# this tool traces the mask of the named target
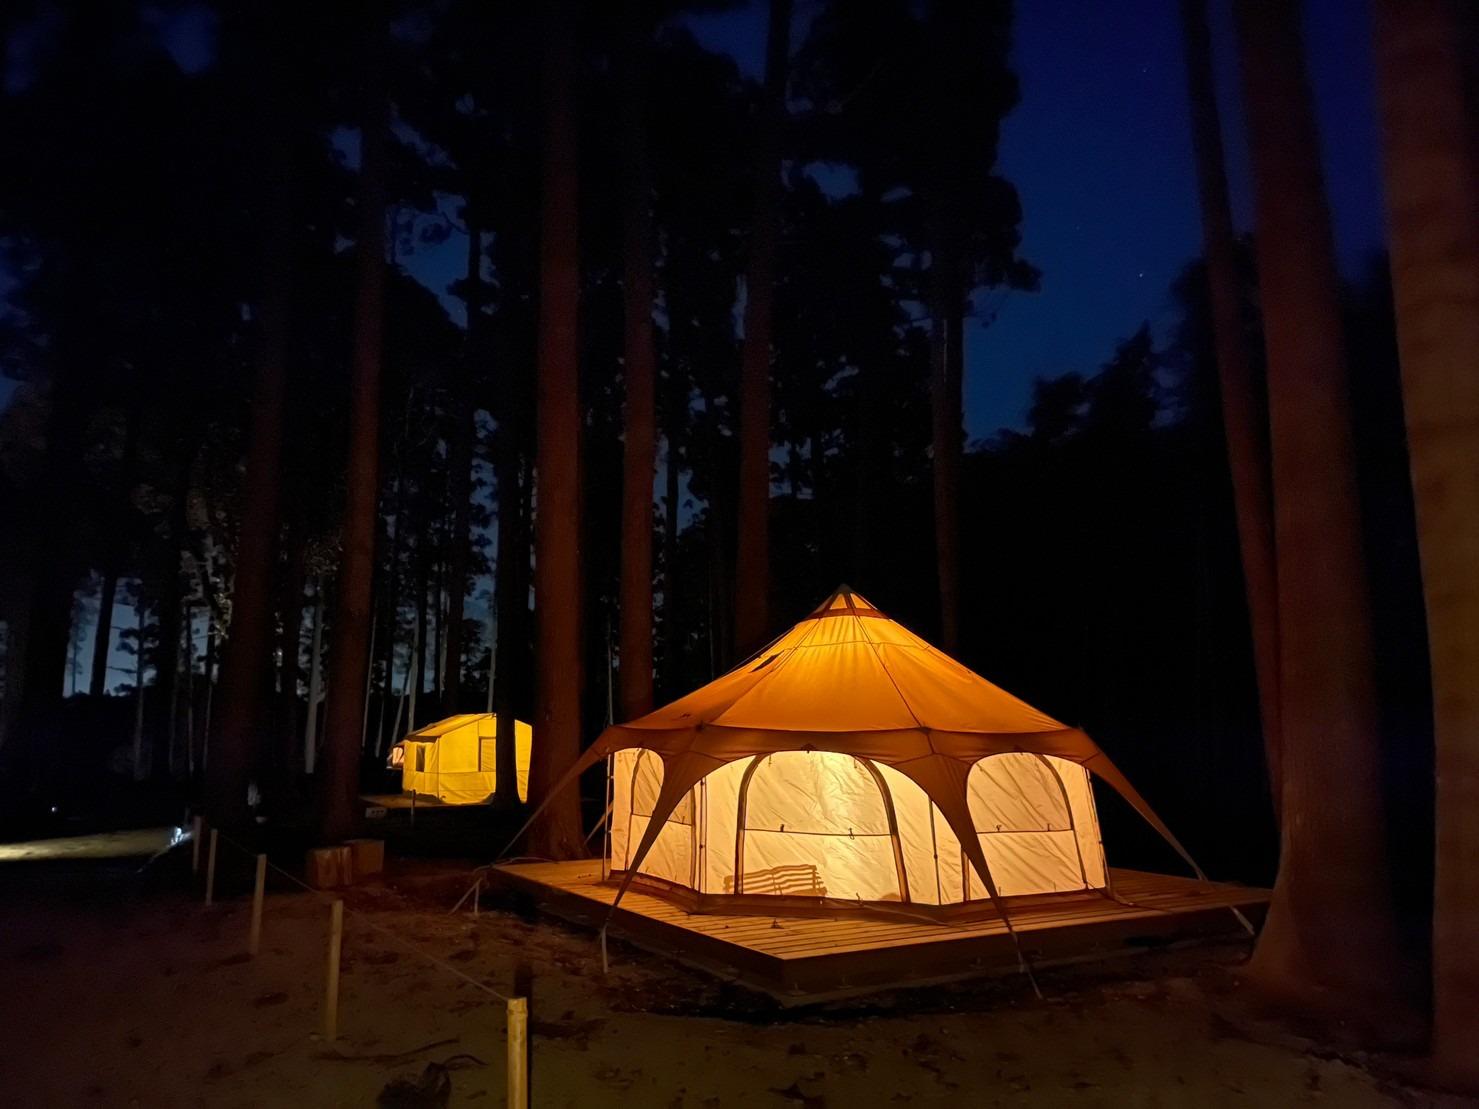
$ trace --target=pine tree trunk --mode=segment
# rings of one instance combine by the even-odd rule
[[[740,455],[738,501],[734,654],[741,658],[763,644],[770,630],[769,601],[770,397],[775,260],[780,224],[780,132],[786,108],[785,95],[789,57],[791,0],[770,0],[764,92],[754,154],[752,222],[746,272],[746,296],[740,389]]]
[[[1364,563],[1346,363],[1330,226],[1300,32],[1301,6],[1268,0],[1236,0],[1255,191],[1256,242],[1267,351],[1280,636],[1280,719],[1284,748],[1280,870],[1267,920],[1249,970],[1261,990],[1308,1009],[1353,1020],[1390,1019],[1403,997],[1402,961],[1396,938],[1380,779],[1381,752],[1368,589]]]
[[[383,88],[384,42],[388,32],[382,4],[373,2],[365,6],[365,78],[358,207],[360,222],[356,252],[356,276],[350,418],[341,560],[333,618],[325,727],[320,834],[325,842],[338,842],[352,833],[356,822],[364,693],[363,678],[368,661],[379,480],[379,419],[385,271],[385,160],[387,109]]]
[[[1432,672],[1436,755],[1436,854],[1432,959],[1432,1056],[1440,1083],[1479,1093],[1479,868],[1479,687],[1479,485],[1479,208],[1479,172],[1472,140],[1479,122],[1465,98],[1463,61],[1474,57],[1474,19],[1464,26],[1458,4],[1441,0],[1377,0],[1375,39],[1394,295]]]
[[[948,654],[958,649],[960,591],[958,529],[959,477],[963,437],[960,371],[962,360],[959,347],[963,331],[956,254],[952,246],[943,245],[931,263],[932,317],[930,348],[931,372],[932,466],[935,543],[940,622],[940,647]],[[944,243],[950,236],[947,220],[942,216],[936,222],[935,242]]]
[[[1251,636],[1270,787],[1276,817],[1279,811],[1281,764],[1279,720],[1277,595],[1270,468],[1266,431],[1242,309],[1235,237],[1229,202],[1218,109],[1216,104],[1205,0],[1182,0],[1193,143],[1197,170],[1215,354]]]
[[[511,429],[498,428],[496,485],[498,501],[498,521],[495,599],[497,610],[496,637],[492,644],[493,700],[495,714],[495,801],[506,808],[517,804],[516,777],[504,769],[516,765],[514,704],[512,694],[515,683],[514,664],[524,640],[527,605],[527,581],[519,561],[527,566],[528,552],[524,530],[517,450]]]
[[[385,738],[384,727],[387,708],[394,696],[393,687],[399,626],[402,577],[401,572],[406,524],[407,505],[404,456],[406,436],[404,426],[396,454],[394,531],[390,537],[390,553],[385,564],[382,621],[384,630],[379,637],[382,654],[382,685],[374,748],[378,753]]]
[[[278,605],[280,625],[278,652],[280,660],[276,735],[268,771],[264,778],[273,789],[275,806],[281,809],[291,804],[296,797],[300,771],[298,726],[301,628],[306,580],[306,548],[300,536],[290,535],[286,560],[282,568],[281,592]]]
[[[678,580],[679,554],[678,543],[681,506],[681,455],[677,443],[677,428],[682,417],[677,401],[669,403],[668,426],[665,430],[663,550],[663,589],[662,612],[663,651],[662,686],[665,698],[675,692],[683,653],[684,612],[679,599],[680,586]]]
[[[425,660],[427,651],[429,568],[429,556],[425,549],[427,538],[424,533],[417,540],[417,564],[415,621],[413,633],[414,649],[407,681],[408,704],[407,731],[414,731],[417,726],[417,702],[425,686]]]
[[[446,570],[446,560],[439,556],[436,561],[436,570],[434,594],[434,602],[431,614],[435,624],[432,657],[432,678],[431,699],[433,705],[440,707],[444,694],[446,611],[444,606]]]
[[[469,237],[465,297],[467,316],[464,362],[456,373],[452,434],[448,453],[449,491],[453,504],[447,578],[447,601],[442,684],[442,714],[447,717],[460,711],[465,605],[471,548],[470,519],[475,412],[470,389],[472,366],[481,353],[482,231],[474,220],[470,201],[465,209]]]
[[[220,720],[206,774],[206,808],[216,826],[239,828],[248,821],[247,782],[255,760],[257,739],[264,731],[271,662],[272,575],[278,534],[286,372],[289,344],[289,292],[292,280],[292,208],[289,164],[279,142],[269,143],[268,214],[260,312],[261,343],[247,452],[244,493],[232,590],[231,618],[221,659]]]
[[[653,489],[656,443],[655,381],[656,367],[652,318],[654,294],[653,265],[654,238],[645,118],[647,107],[642,75],[646,61],[647,27],[640,25],[628,28],[622,59],[622,100],[625,154],[623,199],[625,331],[625,433],[623,475],[619,624],[619,687],[617,719],[627,721],[646,714],[653,706]]]
[[[962,397],[963,361],[963,317],[966,295],[966,280],[959,243],[963,201],[958,149],[959,138],[952,127],[942,122],[936,124],[934,159],[925,198],[930,259],[929,282],[933,505],[941,648],[951,654],[959,648],[960,573],[959,568],[959,482],[964,438]],[[930,89],[939,121],[953,119],[957,85],[968,62],[959,51],[962,38],[956,26],[962,15],[958,3],[939,0],[931,5],[929,27],[934,71]]]
[[[305,774],[313,775],[316,768],[319,704],[322,693],[322,663],[321,659],[324,612],[323,580],[321,576],[314,579],[314,594],[313,617],[309,663],[308,710],[304,733],[302,763]]]
[[[13,728],[18,742],[14,754],[17,780],[28,786],[53,787],[63,770],[57,759],[61,742],[59,711],[64,693],[71,643],[76,587],[80,574],[71,549],[72,524],[68,514],[79,498],[83,479],[80,466],[89,417],[88,398],[77,382],[93,355],[86,335],[59,336],[54,379],[49,390],[45,463],[27,510],[28,522],[37,530],[29,565],[29,595],[18,667],[21,673]],[[86,294],[71,291],[69,282],[68,298]]]
[[[112,623],[123,544],[121,535],[113,534],[106,537],[106,557],[96,627],[89,691],[92,697],[101,697],[106,693],[108,665],[112,647]],[[130,406],[127,418],[124,445],[116,494],[120,502],[126,502],[133,485],[142,412],[138,403]]]
[[[537,623],[535,743],[531,768],[531,800],[549,805],[531,833],[531,849],[535,855],[557,860],[577,857],[583,845],[578,790],[574,784],[550,798],[553,786],[580,754],[582,684],[579,461],[581,426],[578,380],[578,308],[580,279],[577,231],[576,7],[567,0],[550,0],[543,12],[546,53],[543,72],[544,122],[538,340],[535,594]]]

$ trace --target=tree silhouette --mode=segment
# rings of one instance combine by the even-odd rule
[[[1464,92],[1465,27],[1456,5],[1436,1],[1401,5],[1383,1],[1376,5],[1375,37],[1397,330],[1431,658],[1436,760],[1436,851],[1432,914],[1432,1053],[1440,1076],[1455,1086],[1479,1091],[1479,1064],[1470,1047],[1479,1035],[1479,1020],[1470,1001],[1479,969],[1471,944],[1479,895],[1471,863],[1475,848],[1471,821],[1479,709],[1470,688],[1478,661],[1472,631],[1479,607],[1473,568],[1479,559],[1479,451],[1474,432],[1479,409],[1472,358],[1479,347],[1479,223],[1474,204],[1479,178],[1472,142],[1476,119]]]
[[[1299,25],[1300,7],[1239,0],[1236,9],[1254,174],[1257,253],[1267,355],[1279,605],[1282,842],[1279,873],[1269,914],[1250,969],[1263,989],[1307,1005],[1338,999],[1371,1014],[1402,1000],[1404,984],[1391,896],[1380,779],[1381,745],[1370,615],[1362,547],[1346,356],[1338,307],[1334,257]]]
[[[577,792],[569,787],[551,798],[555,783],[580,752],[581,624],[579,453],[581,440],[577,356],[577,310],[580,280],[577,231],[576,9],[566,2],[548,4],[543,19],[545,53],[543,61],[544,133],[543,187],[541,204],[537,482],[535,529],[536,679],[535,751],[531,757],[530,791],[549,806],[533,831],[534,853],[555,859],[575,857],[582,843]]]

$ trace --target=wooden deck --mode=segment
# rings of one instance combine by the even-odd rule
[[[414,796],[408,792],[400,793],[360,794],[360,801],[367,807],[377,806],[389,810],[429,809],[433,808],[444,809],[464,808],[469,806],[448,805],[434,796],[419,794]],[[475,802],[473,806],[487,803]]]
[[[1017,971],[1017,955],[1004,925],[998,917],[955,923],[914,922],[909,920],[701,914],[689,913],[665,898],[631,889],[624,897],[611,922],[610,933],[655,953],[768,994],[789,1005],[826,1000],[892,988]],[[1015,899],[1007,907],[1027,958],[1035,967],[1101,959],[1185,940],[1246,935],[1232,908],[1258,923],[1271,896],[1268,890],[1117,869],[1110,872],[1117,902],[1093,893]],[[599,927],[615,895],[615,886],[601,881],[600,859],[560,863],[525,863],[494,868],[494,881],[532,896],[540,909],[577,924]]]

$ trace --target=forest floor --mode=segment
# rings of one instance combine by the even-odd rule
[[[603,977],[593,936],[484,900],[480,916],[448,911],[468,882],[466,868],[426,862],[394,865],[386,880],[347,891],[339,1039],[330,1045],[320,1036],[328,911],[323,900],[274,879],[267,899],[262,953],[248,960],[247,860],[222,859],[220,903],[208,908],[190,890],[188,847],[151,864],[71,858],[0,865],[0,1043],[4,1043],[0,1106],[248,1106],[501,1105],[504,1098],[504,1004],[475,983],[531,996],[532,1098],[534,1106],[780,1107],[953,1106],[1455,1106],[1470,1104],[1383,1078],[1380,1060],[1329,1051],[1299,1040],[1253,1035],[1238,1018],[1236,969],[1245,947],[1204,947],[1040,975],[1044,1001],[1017,979],[895,992],[865,1001],[792,1011],[623,945],[611,945],[611,970]],[[449,1083],[448,1100],[387,1100],[387,1084],[425,1077],[429,1063]]]

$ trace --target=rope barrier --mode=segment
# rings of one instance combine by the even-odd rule
[[[385,937],[393,944],[408,952],[418,956],[500,1001],[507,1003],[513,998],[476,979],[395,933],[370,919],[364,914],[345,905],[345,914]],[[343,901],[327,891],[314,888],[291,873],[267,859],[267,868],[324,902]],[[218,839],[250,857],[256,858],[259,854],[221,832]]]

